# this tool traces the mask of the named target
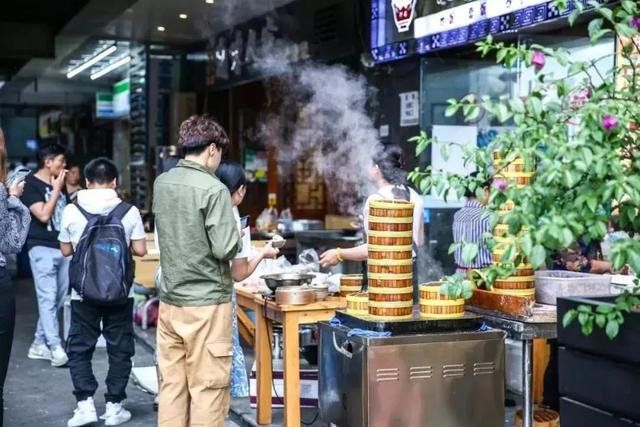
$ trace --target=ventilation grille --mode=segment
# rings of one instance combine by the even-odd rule
[[[422,367],[411,367],[410,370],[409,375],[411,380],[425,379],[429,379],[433,377],[432,376],[433,371],[431,366],[424,366]]]
[[[487,362],[485,363],[474,363],[473,375],[475,376],[486,375],[491,375],[495,374],[495,363],[493,362]]]
[[[399,381],[399,368],[392,368],[390,369],[380,369],[376,370],[376,382]]]
[[[447,378],[464,377],[465,373],[465,365],[463,364],[451,364],[447,365],[443,365],[443,378]]]

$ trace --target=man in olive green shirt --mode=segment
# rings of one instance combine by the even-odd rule
[[[159,176],[155,182],[153,207],[161,255],[160,311],[157,335],[158,362],[160,381],[158,426],[162,427],[223,426],[228,411],[232,348],[231,327],[231,304],[232,282],[229,262],[239,251],[241,244],[240,236],[232,211],[230,193],[214,174],[220,162],[222,154],[229,143],[226,131],[209,116],[192,116],[180,125],[179,143],[186,157],[175,168]]]

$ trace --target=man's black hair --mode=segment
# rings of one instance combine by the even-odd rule
[[[38,169],[43,169],[46,160],[51,160],[60,155],[66,155],[66,150],[62,145],[55,143],[50,143],[52,144],[47,144],[40,147],[37,154],[38,164]]]
[[[109,159],[104,157],[100,157],[90,161],[84,168],[84,176],[89,183],[103,185],[111,183],[113,180],[118,178],[118,170],[115,164]]]
[[[472,191],[468,188],[465,189],[465,192],[464,197],[469,198],[477,198],[476,192],[477,190],[477,186],[474,191]],[[475,171],[471,173],[470,172],[469,177],[473,178],[477,178],[479,174],[478,171]],[[486,181],[481,184],[481,188],[484,189],[489,187],[490,186],[490,182]]]

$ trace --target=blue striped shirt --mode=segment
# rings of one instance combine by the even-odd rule
[[[455,262],[458,267],[469,268],[482,268],[488,266],[492,260],[490,252],[483,237],[485,233],[490,231],[490,219],[488,214],[483,205],[475,199],[468,199],[462,209],[455,213],[453,223],[453,235],[454,243],[460,243],[464,242],[477,244],[479,249],[477,257],[469,264],[464,262],[462,256],[462,247],[457,248],[454,254]]]

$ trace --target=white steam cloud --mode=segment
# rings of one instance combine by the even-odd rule
[[[267,118],[262,130],[265,142],[275,146],[281,175],[287,176],[300,160],[308,160],[315,171],[324,178],[328,193],[343,214],[359,214],[363,198],[372,191],[368,178],[368,170],[374,155],[381,147],[376,128],[366,109],[368,96],[371,92],[364,77],[354,73],[342,65],[326,65],[309,61],[291,63],[292,52],[296,53],[297,45],[279,41],[261,51],[261,56],[256,65],[265,74],[278,76],[282,101],[279,112]]]

